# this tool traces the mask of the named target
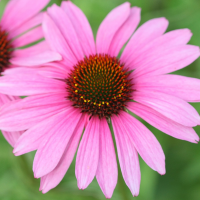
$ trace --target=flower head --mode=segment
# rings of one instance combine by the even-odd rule
[[[2,76],[6,69],[13,68],[19,66],[24,59],[27,60],[31,54],[31,58],[34,54],[37,58],[38,50],[42,45],[45,50],[48,49],[44,42],[37,46],[32,47],[21,50],[19,48],[30,44],[39,40],[43,37],[43,32],[41,27],[41,23],[43,18],[43,13],[39,11],[44,8],[48,4],[49,0],[38,0],[34,1],[28,0],[17,0],[19,1],[11,0],[7,5],[4,13],[0,22],[0,73]],[[14,146],[15,142],[22,132],[9,132],[1,131],[10,144]],[[10,101],[18,100],[20,98],[0,94],[0,106],[1,106]],[[35,64],[30,62],[28,66],[34,65]]]
[[[62,60],[44,64],[42,56],[37,62],[42,65],[36,69],[19,68],[6,70],[5,76],[0,79],[0,92],[11,95],[31,95],[24,99],[11,105],[6,105],[1,109],[0,122],[0,128],[7,131],[20,130],[27,130],[19,139],[15,146],[14,152],[17,156],[37,149],[34,161],[33,170],[36,178],[41,178],[41,190],[45,193],[59,184],[67,171],[78,147],[75,171],[79,189],[84,189],[90,184],[95,176],[103,192],[107,198],[111,197],[117,182],[118,170],[113,142],[109,125],[113,127],[121,170],[125,181],[134,196],[139,195],[140,179],[140,171],[138,153],[151,168],[161,174],[165,174],[165,157],[161,146],[154,135],[137,119],[131,116],[131,111],[162,131],[174,137],[196,143],[200,139],[192,128],[200,123],[200,118],[197,112],[188,102],[200,101],[200,80],[167,74],[187,66],[199,57],[199,47],[187,45],[192,33],[186,29],[172,31],[165,34],[168,24],[165,18],[154,19],[147,22],[135,31],[140,19],[140,9],[136,7],[130,8],[130,3],[124,3],[110,12],[99,27],[95,44],[91,28],[85,16],[79,8],[69,1],[62,2],[61,8],[55,5],[48,9],[47,13],[44,17],[43,28],[46,40],[52,50],[62,55]],[[129,40],[120,58],[117,57],[121,49],[128,40]],[[78,143],[83,133],[80,145]]]

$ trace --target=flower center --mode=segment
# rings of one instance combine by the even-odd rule
[[[104,117],[108,118],[114,114],[118,114],[120,110],[124,110],[127,101],[131,100],[131,94],[133,90],[131,88],[132,84],[129,78],[129,73],[123,69],[124,67],[116,57],[112,57],[108,55],[92,55],[85,58],[76,65],[69,75],[68,79],[66,80],[68,93],[68,98],[74,103],[73,106],[79,108],[84,112],[88,113],[92,116],[97,115],[101,118]]]
[[[8,36],[5,31],[2,30],[1,25],[0,28],[0,73],[4,71],[9,65],[9,60],[11,57],[11,55],[12,51],[10,49],[13,47],[10,44],[10,39],[9,41]]]

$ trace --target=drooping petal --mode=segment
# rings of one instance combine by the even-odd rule
[[[67,101],[64,97],[64,93],[62,98],[59,93],[55,93],[51,95],[40,95],[29,97],[26,98],[22,100],[15,103],[7,104],[1,107],[0,118],[0,129],[8,131],[21,131],[26,130],[30,128],[45,119],[54,115],[71,106],[71,102]],[[59,97],[57,101],[55,97]]]
[[[6,140],[7,140],[12,147],[14,147],[15,143],[17,142],[19,138],[23,133],[22,131],[20,132],[21,131],[17,132],[16,131],[14,132],[1,131]]]
[[[103,21],[100,26],[97,33],[96,44],[97,49],[97,53],[100,53],[107,54],[109,50],[110,45],[114,36],[119,29],[127,19],[130,13],[130,3],[126,2],[125,3],[117,7],[110,12]]]
[[[85,189],[92,181],[96,174],[97,169],[99,160],[99,130],[100,122],[99,118],[96,117],[92,117],[90,121],[88,123],[86,129],[84,133],[78,149],[76,161],[76,165],[75,172],[78,183],[79,190],[80,189]]]
[[[48,133],[50,128],[51,128],[57,123],[61,120],[66,117],[66,114],[68,114],[70,109],[69,105],[68,107],[64,108],[66,109],[59,110],[59,112],[53,115],[42,119],[34,125],[29,128],[19,139],[15,145],[14,151],[13,151],[17,157],[18,156],[27,153],[31,151],[37,150],[44,139]]]
[[[134,8],[131,8],[129,17],[127,19],[124,23],[119,29],[116,33],[110,45],[109,52],[108,50],[109,55],[117,57],[119,53],[124,44],[126,43],[137,27],[140,21],[140,17],[141,9],[137,7],[132,7]]]
[[[50,93],[62,92],[66,91],[66,84],[62,81],[57,80],[48,78],[45,77],[37,74],[32,70],[30,68],[30,72],[25,72],[25,70],[24,69],[24,74],[20,73],[14,75],[6,76],[0,78],[0,92],[5,94],[19,96],[35,95],[36,94]]]
[[[96,54],[96,50],[95,45],[93,33],[89,23],[86,17],[82,11],[81,9],[80,9],[70,1],[62,1],[61,6],[61,7],[67,14],[73,25],[78,37],[83,50],[85,55],[87,56]]]
[[[56,25],[59,29],[65,39],[71,50],[77,59],[77,60],[81,60],[84,58],[84,54],[82,50],[82,48],[79,42],[79,40],[72,24],[67,14],[61,8],[54,4],[52,7],[48,8],[48,13],[49,15],[53,20],[56,24]]]
[[[158,92],[140,91],[136,92],[135,90],[134,95],[134,100],[151,108],[152,108],[172,120],[185,126],[192,127],[196,126],[196,125],[200,124],[200,117],[196,110],[188,103],[185,101],[177,97],[162,93]]]
[[[200,102],[200,79],[192,78],[176,75],[158,75],[160,76],[146,77],[137,80],[134,84],[138,91],[139,90],[154,91],[164,93],[178,97],[188,102]]]
[[[41,189],[43,193],[45,193],[47,192],[58,185],[61,181],[68,170],[69,167],[71,163],[72,162],[78,146],[81,135],[83,131],[85,124],[86,115],[82,115],[78,124],[74,132],[72,137],[69,142],[67,147],[59,163],[54,170],[49,173],[41,178],[40,191]]]
[[[34,160],[33,166],[34,176],[37,178],[41,177],[47,174],[53,170],[56,167],[60,160],[74,131],[78,123],[81,116],[82,115],[78,109],[77,109],[72,108],[74,109],[72,109],[65,113],[67,115],[64,117],[59,119],[53,126],[49,128],[36,153]]]
[[[131,191],[133,196],[137,196],[139,193],[140,184],[141,176],[139,163],[138,154],[135,148],[133,143],[126,131],[123,127],[121,123],[121,121],[119,121],[118,116],[114,116],[113,118],[112,116],[112,123],[114,131],[116,142],[119,160],[122,173],[124,179],[127,185]]]
[[[139,78],[140,77],[146,75],[146,76],[159,75],[173,72],[183,68],[187,66],[193,62],[199,57],[200,53],[199,47],[191,45],[178,45],[167,49],[161,50],[159,48],[154,51],[148,51],[150,52],[144,56],[146,57],[136,64],[134,64],[138,66],[134,72],[134,76]]]
[[[171,136],[179,139],[184,140],[191,142],[196,143],[199,141],[199,137],[193,129],[194,128],[187,127],[177,123],[166,117],[160,113],[156,111],[151,108],[141,104],[139,104],[135,102],[131,102],[128,106],[128,108],[129,110],[143,119],[153,126],[167,134]]]
[[[168,26],[168,21],[164,18],[158,18],[147,21],[146,23],[145,23],[140,27],[138,29],[133,35],[125,48],[120,59],[125,65],[127,67],[129,67],[129,65],[132,61],[132,55],[136,52],[140,51],[140,49],[145,47],[145,45],[154,40],[163,34],[166,30]]]
[[[101,119],[100,124],[100,130],[99,132],[100,136],[99,141],[100,139],[99,148],[99,161],[97,170],[96,175],[97,180],[106,198],[111,198],[114,190],[116,186],[117,182],[118,175],[117,164],[114,146],[113,143],[112,138],[108,124],[106,120],[107,119]]]
[[[121,112],[120,114],[118,122],[122,128],[122,130],[128,134],[130,140],[132,140],[136,149],[145,162],[154,170],[161,174],[165,174],[165,156],[164,154],[161,146],[154,135],[153,135],[151,131],[149,130],[139,121],[125,112]]]
[[[33,0],[35,1],[20,0],[14,1],[16,0],[13,0],[9,2],[4,12],[3,16],[1,20],[1,25],[6,31],[10,32],[18,27],[33,17],[48,4],[50,0]]]
[[[74,66],[77,62],[78,61],[71,50],[65,39],[58,28],[54,22],[49,16],[50,15],[46,14],[44,16],[43,25],[43,29],[46,41],[47,41],[51,49],[61,54],[64,60],[63,62],[69,67],[70,67]]]

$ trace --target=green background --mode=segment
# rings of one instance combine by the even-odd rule
[[[175,139],[155,129],[143,121],[143,122],[155,135],[161,144],[166,156],[166,175],[162,176],[155,172],[146,165],[142,159],[140,159],[141,172],[142,176],[139,196],[133,198],[128,188],[125,184],[119,171],[118,183],[112,198],[114,200],[126,200],[130,199],[141,200],[200,200],[200,146],[197,144],[192,144],[188,142]],[[74,161],[60,185],[46,194],[43,194],[38,191],[39,185],[39,180],[33,178],[32,167],[32,162],[34,153],[27,154],[26,156],[15,157],[12,153],[12,149],[5,140],[0,134],[0,200],[54,200],[61,199],[78,200],[82,199],[95,200],[105,199],[95,179],[86,190],[82,191],[78,189],[74,171],[75,165]],[[142,8],[142,17],[141,24],[150,19],[164,16],[170,21],[168,30],[183,28],[190,28],[194,35],[189,43],[200,46],[200,0],[130,0],[132,6],[138,6]],[[123,0],[71,0],[81,8],[88,18],[95,36],[99,25],[110,10],[124,2]],[[200,58],[187,68],[186,68],[175,73],[193,77],[200,78]],[[1,15],[8,0],[2,0],[0,4],[0,17]],[[200,114],[200,103],[193,104]],[[61,0],[51,0],[51,4],[55,3],[60,4]],[[194,129],[200,134],[200,126]]]

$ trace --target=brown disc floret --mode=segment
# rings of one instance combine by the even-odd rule
[[[120,110],[124,110],[126,102],[130,101],[132,92],[131,85],[132,87],[131,81],[129,78],[129,73],[123,69],[125,68],[116,57],[112,57],[108,55],[98,55],[93,55],[86,57],[76,65],[69,75],[66,81],[67,85],[68,94],[67,98],[73,102],[73,106],[79,108],[84,112],[88,112],[90,116],[98,115],[100,118],[105,117],[107,118],[114,114],[118,114]]]
[[[4,71],[7,67],[8,69],[9,64],[9,60],[11,57],[11,56],[12,50],[11,52],[12,47],[10,43],[11,43],[6,32],[3,30],[2,29],[0,25],[0,73]]]

